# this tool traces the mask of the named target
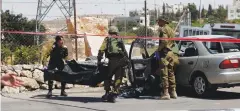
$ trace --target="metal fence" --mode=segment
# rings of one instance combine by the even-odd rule
[[[26,64],[42,64],[46,65],[49,59],[49,56],[48,56],[53,45],[55,36],[47,35],[43,35],[23,34],[3,33],[1,39],[1,63],[7,65]],[[64,43],[68,48],[68,52],[69,54],[68,59],[76,59],[75,40],[75,38],[70,36],[63,36],[64,38]],[[80,59],[85,57],[84,52],[84,44],[81,40],[77,42],[78,48],[77,52],[78,54],[78,60],[80,57]],[[38,45],[36,41],[36,36],[40,37],[39,38]]]

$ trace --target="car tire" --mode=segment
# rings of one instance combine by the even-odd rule
[[[194,92],[197,97],[207,97],[205,96],[209,95],[210,90],[208,86],[209,86],[209,83],[205,76],[201,75],[197,75],[199,76],[195,76],[192,81],[192,85],[193,89]]]

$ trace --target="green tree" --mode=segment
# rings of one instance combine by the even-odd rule
[[[142,37],[144,37],[146,35],[145,32],[145,28],[146,27],[142,26],[140,27],[136,30],[134,32],[137,36]],[[147,35],[148,37],[152,37],[154,34],[153,30],[152,30],[148,28],[147,31]]]
[[[216,11],[215,15],[214,13],[215,16],[213,16],[219,19],[219,22],[223,23],[223,21],[224,23],[227,17],[227,9],[224,8],[224,6],[220,5]]]
[[[151,10],[149,11],[150,17],[150,24],[151,26],[155,24],[156,24],[157,15],[156,17],[157,13],[157,11],[155,10]]]
[[[119,31],[119,32],[124,31],[125,24],[123,23],[125,22],[118,22],[120,23],[116,23],[118,24],[116,25]]]
[[[140,15],[137,10],[133,10],[135,11],[130,11],[129,14],[130,17],[132,17]]]
[[[138,26],[137,22],[132,21],[128,21],[127,24],[127,30],[132,30],[133,27],[137,27]]]
[[[178,10],[175,15],[176,17],[176,19],[180,19],[180,18],[182,14],[180,10]]]
[[[132,30],[133,27],[137,27],[138,26],[137,22],[131,21],[127,21],[126,24],[126,31],[131,30]],[[125,22],[124,21],[122,22],[117,23],[116,27],[117,26],[119,30],[119,32],[125,31]]]
[[[10,56],[14,57],[13,58],[14,64],[29,63],[37,62],[41,58],[39,54],[40,52],[40,47],[35,45],[34,42],[34,35],[22,34],[13,34],[3,33],[4,37],[1,42],[1,46],[5,47],[3,51],[0,51],[4,54],[3,58],[0,59],[2,60],[6,60]],[[35,32],[35,28],[36,22],[35,20],[29,20],[25,17],[22,16],[22,14],[16,14],[18,15],[12,14],[11,14],[9,10],[4,11],[6,12],[1,11],[1,22],[2,30],[9,31],[20,31],[31,32]],[[40,44],[44,41],[45,37],[46,36],[39,36],[39,42]],[[42,25],[40,25],[40,30],[41,32],[45,32],[46,28]],[[8,52],[10,51],[11,53]]]
[[[204,8],[203,6],[201,13],[201,18],[205,18],[206,16],[206,12],[207,12]]]
[[[162,12],[162,16],[164,16],[166,12],[166,8],[165,3],[163,3]]]
[[[191,19],[192,21],[196,21],[198,18],[198,11],[195,4],[194,3],[190,4],[189,2],[188,7],[191,14]]]
[[[22,16],[22,14],[14,15],[16,14],[10,14],[10,11],[8,10],[7,9],[4,13],[2,10],[1,18],[1,22],[2,30],[9,31],[20,31],[33,32],[35,31],[35,27],[36,21],[34,20],[30,20],[30,21],[25,17]],[[27,46],[34,45],[34,35],[12,34],[8,34],[4,33],[4,37],[5,37],[2,41],[2,43],[6,43],[11,44],[11,45],[17,47],[15,46],[23,45]],[[41,32],[45,32],[46,29],[45,28],[43,25],[41,25],[40,30]],[[42,36],[40,36],[40,44],[44,39],[44,37]]]
[[[214,9],[213,11],[212,6],[213,5],[209,4],[207,15],[207,17],[212,16],[214,13]]]
[[[177,19],[173,11],[172,13],[171,11],[169,19],[172,21],[176,21]]]

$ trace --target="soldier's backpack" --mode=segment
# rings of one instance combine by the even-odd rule
[[[116,38],[108,37],[107,40],[107,53],[108,55],[113,54],[118,54],[123,52],[123,50],[121,46],[121,42],[122,44],[123,42],[121,38]]]

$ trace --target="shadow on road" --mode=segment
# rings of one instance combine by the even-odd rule
[[[102,102],[101,99],[102,98],[90,97],[64,97],[56,95],[53,95],[51,98],[48,99],[54,100],[68,101],[79,102],[87,103],[96,102]],[[39,99],[47,99],[49,98],[46,98],[46,95],[37,95],[30,98]]]
[[[13,99],[22,100],[36,102],[45,103],[49,104],[58,105],[64,106],[77,108],[90,110],[95,111],[108,111],[106,110],[95,109],[93,108],[83,107],[71,105],[58,103],[51,102],[45,101],[36,100],[28,99],[19,98],[6,96],[5,95],[1,95],[4,97]],[[31,98],[33,98],[32,96]]]
[[[214,91],[210,93],[208,93],[210,94],[204,97],[200,97],[196,96],[194,92],[191,88],[180,87],[177,89],[177,93],[179,97],[196,98],[200,99],[213,100],[229,100],[240,99],[240,92],[236,92],[222,91]],[[132,96],[132,98],[130,95],[130,98],[127,98],[121,97],[125,99],[129,99],[133,98],[141,100],[148,99],[160,99],[160,91],[158,94],[141,96],[137,98],[136,98]]]

